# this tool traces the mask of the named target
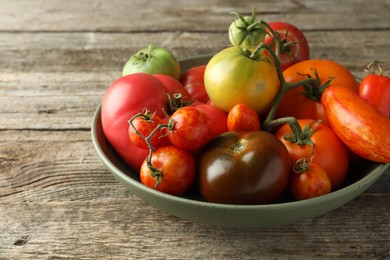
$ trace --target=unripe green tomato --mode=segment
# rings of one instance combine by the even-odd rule
[[[254,47],[258,45],[265,40],[266,33],[266,29],[265,25],[256,21],[252,22],[253,17],[249,16],[244,17],[248,24],[244,24],[244,23],[241,19],[237,19],[230,24],[229,31],[229,40],[231,44],[235,46],[246,47]]]
[[[138,51],[127,61],[124,67],[122,72],[122,76],[135,73],[141,72],[151,74],[164,74],[172,77],[179,80],[180,74],[180,64],[172,53],[167,48],[155,46],[151,45]]]

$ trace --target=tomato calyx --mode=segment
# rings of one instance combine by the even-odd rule
[[[174,93],[173,96],[167,94],[168,100],[168,104],[169,114],[172,114],[179,109],[183,107],[190,106],[194,101],[195,100],[186,101],[181,93]]]
[[[153,55],[152,54],[153,46],[149,44],[146,50],[147,51],[141,51],[135,54],[134,53],[134,58],[139,61],[146,62],[152,59]]]
[[[379,64],[379,62],[377,61],[371,61],[364,69],[365,72],[370,74],[374,74],[379,76],[383,76],[383,70]]]
[[[312,70],[315,76],[316,81],[312,83],[305,84],[303,85],[304,91],[303,93],[306,97],[316,101],[320,101],[321,100],[321,96],[323,92],[330,84],[334,77],[330,77],[323,85],[320,85],[320,78],[316,69],[314,68],[309,69]],[[300,75],[305,76],[308,78],[314,78],[309,74],[305,74],[297,73]]]
[[[309,169],[310,165],[311,165],[314,158],[314,157],[315,156],[309,155],[305,157],[297,160],[294,165],[293,168],[293,172],[296,173],[300,173],[305,171]],[[310,161],[308,161],[308,159],[309,157]]]

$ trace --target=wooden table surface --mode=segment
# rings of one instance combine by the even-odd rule
[[[379,181],[358,197],[344,206],[320,217],[289,225],[272,228],[244,230],[206,226],[172,216],[147,204],[120,185],[106,169],[94,149],[89,135],[92,117],[106,89],[113,80],[120,76],[123,65],[135,51],[152,43],[170,48],[179,59],[201,54],[214,53],[227,46],[227,27],[234,18],[229,12],[237,11],[248,15],[254,5],[260,18],[266,21],[282,20],[295,24],[304,31],[309,41],[313,58],[330,59],[343,64],[358,76],[364,76],[363,68],[369,61],[379,60],[385,70],[390,71],[390,0],[322,1],[215,1],[211,0],[191,1],[166,0],[162,1],[124,0],[107,1],[51,0],[0,0],[0,259],[243,259],[328,259],[390,259],[390,171],[386,172]]]

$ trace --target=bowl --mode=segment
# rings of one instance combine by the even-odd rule
[[[325,214],[342,206],[357,197],[379,179],[389,168],[390,164],[368,163],[355,168],[351,168],[343,187],[331,193],[318,197],[300,201],[293,201],[288,199],[282,200],[278,203],[259,205],[236,205],[212,203],[202,201],[198,191],[194,188],[181,197],[169,195],[144,186],[139,180],[139,174],[133,171],[118,155],[105,137],[102,128],[99,106],[94,114],[91,129],[92,141],[98,155],[110,173],[124,186],[147,203],[168,213],[184,219],[207,225],[242,228],[263,228],[289,224]],[[181,60],[182,71],[194,66],[205,64],[212,56],[206,55]]]

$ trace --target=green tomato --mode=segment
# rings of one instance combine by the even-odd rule
[[[213,56],[206,67],[204,78],[205,88],[210,99],[214,105],[228,112],[234,106],[238,104],[245,104],[255,110],[259,115],[270,107],[280,89],[280,82],[276,68],[273,62],[269,56],[263,53],[257,53],[247,50],[243,50],[236,46],[225,49]]]
[[[233,21],[229,27],[229,39],[230,43],[234,46],[249,47],[255,47],[264,41],[266,34],[266,27],[261,21],[257,20],[253,10],[252,16],[246,16],[244,17],[237,13],[232,13],[239,17],[234,21]]]
[[[180,74],[180,67],[179,63],[173,54],[167,48],[149,45],[149,46],[138,51],[127,61],[124,67],[122,72],[122,76],[135,73],[141,72],[151,74],[164,74],[172,77],[179,80]]]

